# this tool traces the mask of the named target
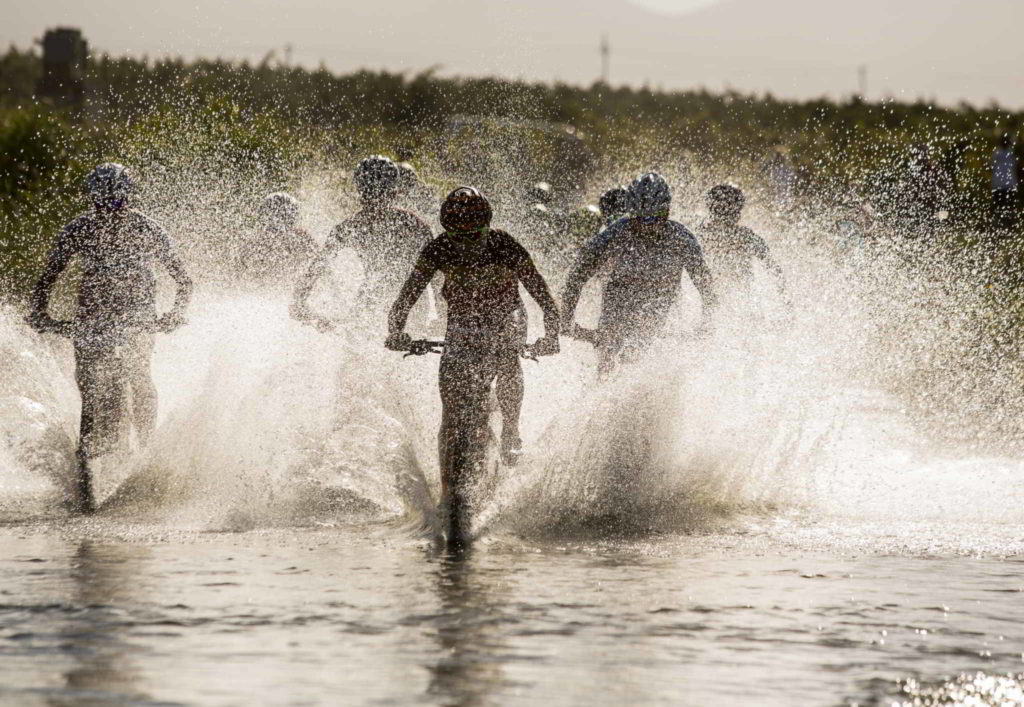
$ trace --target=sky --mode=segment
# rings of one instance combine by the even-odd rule
[[[1024,107],[1024,41],[1024,0],[593,0],[266,0],[0,0],[0,43],[27,46],[49,26],[80,26],[94,49],[114,54],[205,56],[258,61],[273,51],[273,59],[344,72],[365,68],[417,72],[434,66],[443,75],[483,75],[589,84],[601,76],[600,40],[606,35],[611,45],[610,82],[670,89],[737,90],[793,98],[844,97],[859,90],[859,69],[864,66],[868,98],[934,99],[947,105],[963,101],[984,105],[994,100],[1009,107]]]

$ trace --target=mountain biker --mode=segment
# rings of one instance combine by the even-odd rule
[[[743,192],[733,184],[718,184],[707,193],[707,202],[710,218],[703,223],[700,229],[700,238],[708,264],[721,292],[723,286],[733,290],[738,287],[744,287],[750,282],[754,260],[760,260],[768,272],[772,274],[783,297],[788,304],[785,287],[785,279],[781,269],[772,258],[767,244],[749,228],[739,225],[745,198]]]
[[[147,441],[156,423],[157,397],[150,370],[154,331],[169,333],[184,323],[183,315],[191,296],[192,284],[165,228],[129,206],[136,185],[129,171],[120,164],[105,163],[98,166],[86,177],[86,192],[93,202],[93,210],[74,219],[60,233],[31,296],[31,309],[26,321],[37,331],[61,334],[72,338],[75,358],[75,378],[81,397],[80,433],[77,454],[79,471],[77,507],[84,512],[92,511],[91,481],[88,461],[111,450],[129,393],[131,398],[131,421],[141,442]],[[56,321],[47,313],[51,292],[59,276],[77,255],[82,269],[74,318],[71,322]],[[177,291],[173,309],[158,317],[155,300],[156,284],[153,266],[162,263],[176,283]]]
[[[300,208],[298,200],[284,192],[275,192],[266,196],[260,205],[257,216],[258,226],[253,238],[244,244],[240,250],[238,263],[239,269],[247,278],[260,283],[287,281],[292,282],[308,265],[316,250],[316,245],[309,233],[299,226]]]
[[[584,247],[568,277],[562,295],[562,325],[572,336],[592,342],[598,349],[600,375],[606,375],[621,361],[634,360],[662,329],[670,309],[678,297],[682,272],[686,270],[703,300],[703,322],[700,328],[706,328],[715,299],[711,277],[696,239],[682,224],[668,219],[672,189],[658,173],[648,173],[634,180],[630,187],[630,216],[617,220],[596,236]],[[575,312],[583,287],[605,264],[610,264],[610,272],[603,290],[601,310],[597,331],[589,331],[574,324]]]
[[[525,203],[527,207],[523,215],[522,228],[532,243],[547,250],[556,250],[559,238],[565,227],[561,214],[555,212],[552,207],[553,194],[551,185],[543,180],[532,185],[525,193]]]
[[[409,350],[413,340],[404,331],[411,308],[437,271],[444,275],[442,294],[447,303],[447,328],[439,375],[442,409],[439,451],[444,500],[452,501],[451,493],[460,486],[464,468],[482,443],[480,436],[486,433],[486,413],[492,381],[495,385],[503,420],[502,449],[506,456],[519,444],[519,417],[523,396],[521,361],[526,339],[519,313],[523,308],[518,288],[520,282],[543,310],[545,336],[530,349],[534,356],[558,353],[559,316],[557,306],[528,252],[507,232],[489,228],[493,213],[487,199],[474,187],[459,187],[449,194],[441,206],[440,220],[445,232],[430,242],[422,251],[391,309],[386,347],[399,351]]]
[[[628,216],[630,205],[630,195],[628,189],[622,186],[618,186],[605,191],[599,199],[599,208],[606,227],[610,225],[621,218]]]
[[[383,297],[389,297],[398,290],[402,274],[431,236],[430,228],[413,213],[395,207],[399,183],[400,170],[391,159],[378,155],[363,159],[355,169],[353,176],[361,201],[361,210],[332,229],[323,251],[315,258],[296,289],[291,310],[294,319],[312,324],[322,331],[333,329],[330,322],[309,310],[308,299],[318,280],[327,272],[330,260],[345,246],[355,249],[363,264],[365,275],[359,296],[359,302],[371,307]]]

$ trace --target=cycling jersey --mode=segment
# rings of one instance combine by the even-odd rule
[[[583,249],[568,277],[563,296],[564,320],[571,320],[584,284],[607,263],[610,269],[603,293],[599,328],[652,333],[661,327],[678,295],[683,271],[687,271],[700,291],[710,293],[710,280],[699,244],[693,234],[680,223],[668,220],[658,224],[645,226],[630,217],[617,221],[591,239]]]
[[[153,267],[156,261],[165,261],[172,257],[173,246],[167,233],[157,222],[134,210],[129,209],[113,213],[94,212],[77,217],[60,232],[49,261],[64,263],[76,256],[80,259],[82,270],[75,317],[76,338],[109,339],[125,329],[137,329],[151,324],[156,318],[156,282]],[[48,289],[40,284],[33,293],[32,302],[35,311],[45,311]]]
[[[418,252],[431,237],[430,228],[417,216],[409,211],[393,208],[378,208],[366,207],[339,224],[331,231],[327,249],[332,252],[344,247],[351,247],[356,251],[364,267],[365,279],[362,289],[364,295],[378,297],[383,294],[392,294],[397,290]]]
[[[738,284],[748,282],[752,274],[752,266],[755,259],[763,260],[768,257],[769,251],[765,241],[747,227],[707,220],[700,228],[700,237],[706,262],[715,280],[732,284]]]
[[[528,253],[509,233],[499,230],[489,230],[482,244],[465,246],[445,233],[432,240],[421,252],[420,257],[426,265],[445,276],[441,293],[448,306],[448,331],[452,334],[500,330],[513,325],[523,307],[518,285],[524,270],[533,267]]]

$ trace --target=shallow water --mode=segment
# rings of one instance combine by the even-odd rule
[[[743,533],[648,538],[642,541],[577,544],[524,543],[507,537],[482,541],[466,558],[447,558],[385,525],[200,534],[99,520],[59,525],[41,523],[4,528],[0,534],[0,683],[4,702],[22,704],[304,704],[341,702],[393,704],[617,703],[811,705],[883,702],[897,693],[896,680],[912,677],[933,680],[967,671],[1018,671],[1024,654],[1024,567],[1019,560],[816,551],[785,526],[748,526]]]

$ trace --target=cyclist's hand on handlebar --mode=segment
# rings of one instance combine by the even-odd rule
[[[73,332],[73,322],[55,320],[47,314],[31,314],[26,316],[25,320],[31,328],[41,334],[50,333],[68,337],[72,336]]]
[[[329,333],[334,332],[336,328],[330,320],[322,317],[313,317],[306,322],[315,327],[319,333]]]
[[[164,333],[170,333],[186,323],[185,319],[179,312],[169,312],[157,318],[153,325],[153,330]]]
[[[412,345],[412,338],[404,331],[402,332],[394,332],[389,335],[385,342],[385,347],[393,351],[408,351]]]
[[[545,336],[535,342],[532,346],[528,347],[528,352],[534,356],[545,356],[557,354],[560,350],[559,339],[555,336]]]

